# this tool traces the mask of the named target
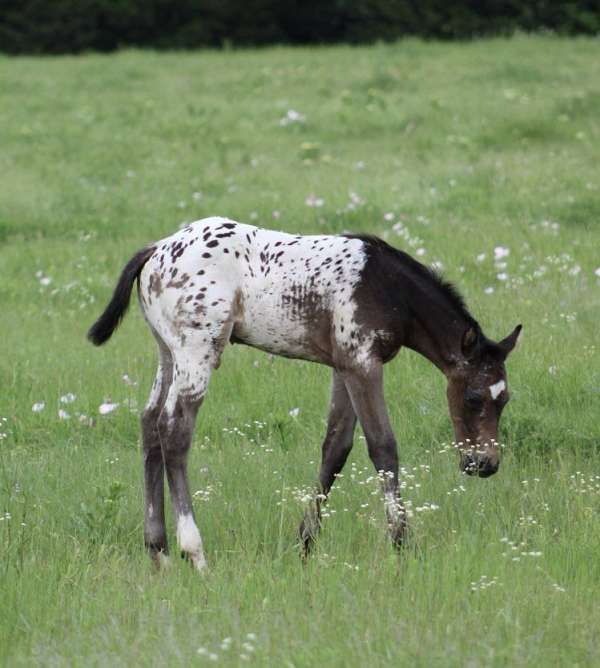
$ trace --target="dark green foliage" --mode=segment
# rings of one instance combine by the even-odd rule
[[[357,43],[396,39],[410,34],[427,38],[462,39],[494,34],[506,34],[518,30],[549,30],[564,34],[597,34],[600,30],[600,8],[597,0],[573,0],[558,2],[547,0],[479,0],[460,0],[449,3],[443,0],[249,0],[86,0],[3,0],[0,4],[0,51],[11,53],[64,53],[90,50],[109,51],[125,46],[164,48],[220,47],[234,45],[261,45],[277,43]]]

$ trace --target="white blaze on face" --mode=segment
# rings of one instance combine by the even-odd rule
[[[490,386],[489,387],[490,393],[493,400],[496,400],[499,395],[506,389],[506,384],[504,380],[501,380],[496,383]]]

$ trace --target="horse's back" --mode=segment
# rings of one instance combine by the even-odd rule
[[[191,331],[197,339],[199,332],[210,330],[210,335],[231,328],[231,339],[278,354],[331,363],[332,349],[337,342],[342,344],[357,336],[353,295],[366,261],[362,241],[342,236],[313,235],[305,236],[263,229],[222,218],[208,218],[191,224],[158,243],[156,250],[145,266],[140,277],[140,299],[144,313],[151,326],[168,342],[184,346]]]

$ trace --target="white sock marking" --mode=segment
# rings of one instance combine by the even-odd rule
[[[403,512],[403,508],[401,503],[394,492],[390,491],[384,492],[384,505],[388,519],[392,523],[397,523],[402,518]]]
[[[206,567],[206,563],[203,552],[202,541],[199,531],[191,514],[185,514],[179,516],[177,520],[177,538],[178,544],[181,550],[189,554],[196,569],[200,571]]]

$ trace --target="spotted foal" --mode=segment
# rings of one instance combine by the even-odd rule
[[[450,413],[461,450],[461,467],[467,472],[488,476],[498,469],[497,425],[501,410],[508,399],[504,361],[519,336],[520,326],[498,344],[485,337],[456,290],[414,259],[373,236],[299,236],[258,228],[215,216],[190,224],[171,236],[138,252],[124,268],[109,305],[87,335],[97,346],[107,341],[125,314],[136,278],[141,309],[159,347],[159,361],[156,379],[142,417],[145,491],[144,537],[149,552],[159,565],[166,562],[167,549],[164,509],[164,476],[166,472],[175,517],[178,545],[199,571],[206,567],[201,537],[195,521],[187,478],[186,464],[196,417],[207,390],[212,371],[218,368],[226,343],[241,343],[279,355],[322,363],[332,367],[332,392],[318,487],[299,530],[306,553],[320,528],[321,507],[351,450],[357,418],[365,434],[371,460],[381,476],[385,510],[393,544],[401,545],[406,529],[406,516],[398,490],[398,459],[396,443],[383,396],[383,366],[404,345],[426,356],[447,376]]]

